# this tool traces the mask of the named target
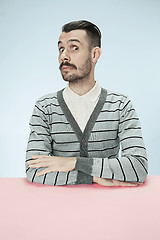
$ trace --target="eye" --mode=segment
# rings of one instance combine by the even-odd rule
[[[61,46],[59,49],[59,52],[63,52],[64,50],[63,46],[62,48]]]
[[[75,50],[78,50],[78,47],[77,46],[73,46],[74,51]]]

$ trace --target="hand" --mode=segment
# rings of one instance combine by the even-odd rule
[[[101,178],[97,177],[94,176],[93,178],[93,182],[100,184],[98,185],[107,186],[137,186],[141,184],[142,184],[144,183],[132,182],[126,182],[114,180],[105,178]]]
[[[35,155],[31,157],[33,158],[31,159],[35,159],[33,160],[27,161],[28,164],[30,168],[35,168],[46,167],[44,170],[37,173],[36,176],[39,176],[45,174],[49,172],[57,172],[55,171],[63,172],[72,171],[75,167],[76,161],[76,157],[60,157],[44,155]]]

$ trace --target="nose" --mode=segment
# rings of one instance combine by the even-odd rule
[[[67,61],[70,62],[71,60],[70,56],[67,50],[66,49],[61,53],[60,60],[61,58],[61,62]]]

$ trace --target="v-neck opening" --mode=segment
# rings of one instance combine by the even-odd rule
[[[78,124],[70,110],[67,105],[63,97],[63,89],[57,92],[57,99],[62,110],[65,116],[69,123],[76,135],[79,141],[80,141],[83,139],[85,139],[85,141],[88,141],[89,137],[97,119],[104,104],[107,96],[107,92],[105,89],[101,88],[101,91],[99,99],[90,116],[83,131],[80,128]]]

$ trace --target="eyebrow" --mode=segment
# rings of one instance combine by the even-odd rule
[[[73,41],[80,43],[82,45],[80,41],[77,39],[71,39],[67,41],[70,42],[75,42]],[[62,43],[62,41],[58,41],[58,45]]]

